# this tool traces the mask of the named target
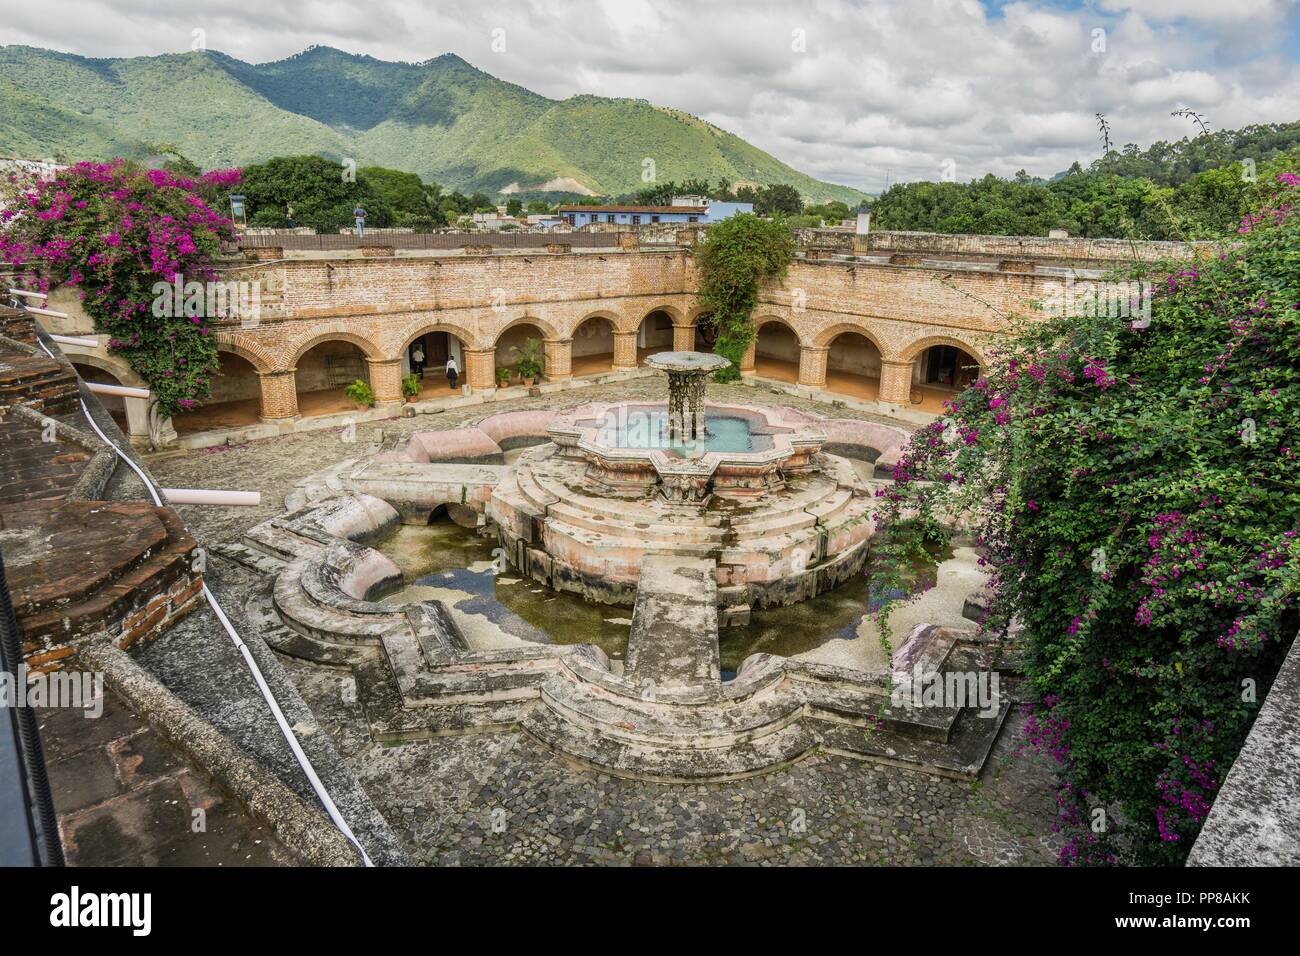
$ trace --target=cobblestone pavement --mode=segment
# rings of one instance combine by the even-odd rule
[[[971,783],[819,753],[780,771],[728,783],[686,785],[643,782],[611,776],[550,752],[525,733],[473,734],[391,746],[375,745],[366,737],[360,705],[344,700],[341,670],[291,661],[291,673],[312,708],[414,859],[434,865],[556,864],[751,865],[1047,865],[1055,862],[1059,841],[1051,831],[1055,805],[1053,773],[1043,758],[1018,755],[1014,741],[1024,718],[1013,713],[979,782]]]
[[[346,671],[288,659],[287,668],[321,723],[414,859],[431,864],[690,864],[1045,865],[1054,862],[1059,839],[1050,831],[1055,811],[1053,774],[1040,758],[1016,754],[1014,740],[1023,719],[1013,713],[979,782],[969,783],[819,753],[764,776],[719,784],[673,785],[616,778],[556,755],[523,732],[455,736],[389,747],[370,741],[361,707],[344,691]],[[660,398],[662,382],[643,380],[357,426],[357,442],[344,444],[339,431],[294,434],[219,450],[155,457],[149,464],[165,485],[260,489],[264,504],[252,509],[183,508],[185,519],[202,545],[234,540],[246,527],[279,513],[295,480],[335,461],[372,453],[383,434],[454,428],[501,411],[594,401]],[[829,415],[881,420],[874,415],[741,386],[710,386],[711,400],[786,404]],[[246,593],[257,579],[219,559],[214,569],[235,594]]]

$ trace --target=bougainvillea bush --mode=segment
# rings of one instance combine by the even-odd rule
[[[1024,641],[1027,672],[1042,700],[1030,719],[1023,744],[1061,763],[1060,815],[1066,862],[1176,863],[1185,858],[1300,623],[1296,604],[1300,581],[1300,215],[1293,215],[1300,177],[1283,174],[1273,200],[1212,253],[1145,273],[1155,283],[1149,322],[1077,314],[1023,322],[995,352],[984,377],[950,403],[948,414],[916,434],[886,495],[885,522],[900,553],[940,526],[941,513],[973,514],[991,581],[992,603],[983,628]]]
[[[205,199],[238,182],[238,170],[215,170],[198,179],[180,177],[166,170],[148,170],[122,160],[107,163],[79,163],[48,179],[22,183],[0,215],[0,257],[20,270],[24,281],[45,290],[66,283],[79,287],[85,310],[110,343],[147,382],[163,415],[193,408],[209,394],[211,379],[219,365],[208,316],[199,309],[155,309],[155,283],[214,281],[213,264],[224,241],[234,240],[231,222],[211,209]]]

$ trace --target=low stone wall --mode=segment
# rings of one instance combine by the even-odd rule
[[[1190,866],[1300,866],[1300,779],[1300,728],[1295,719],[1300,703],[1300,641],[1296,641],[1282,664],[1246,741],[1228,773],[1187,861]]]

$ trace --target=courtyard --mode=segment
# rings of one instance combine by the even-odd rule
[[[660,782],[613,774],[554,751],[520,729],[446,735],[396,744],[375,741],[346,668],[282,657],[297,688],[412,860],[433,864],[522,863],[790,864],[794,863],[1046,865],[1054,861],[1061,840],[1054,832],[1054,772],[1044,758],[1021,752],[1017,742],[1023,714],[1012,712],[977,778],[967,780],[813,751],[791,765],[737,780],[694,783]],[[557,400],[546,395],[336,429],[150,457],[150,471],[170,486],[210,481],[215,468],[228,488],[259,487],[263,504],[246,509],[179,508],[198,541],[214,555],[207,575],[218,580],[226,601],[254,602],[265,583],[242,565],[220,558],[221,545],[236,543],[249,528],[281,513],[283,500],[301,489],[304,476],[336,461],[365,457],[419,432],[452,431],[494,414],[552,408]],[[710,404],[772,402],[810,412],[873,420],[873,416],[747,385],[709,386]],[[565,404],[662,400],[662,378],[641,379],[561,392]],[[807,637],[806,657],[853,663],[875,646],[874,632]],[[920,611],[910,608],[904,612],[958,625],[966,585]],[[496,611],[479,608],[457,618],[464,630],[501,624]],[[166,634],[144,654],[178,653],[176,639]],[[619,619],[627,610],[593,608],[597,618]]]

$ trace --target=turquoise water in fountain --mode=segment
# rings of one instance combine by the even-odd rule
[[[597,441],[610,447],[628,449],[662,450],[680,456],[696,453],[719,452],[725,453],[763,451],[772,447],[772,435],[752,432],[750,420],[740,416],[709,413],[705,414],[706,439],[702,442],[690,443],[668,440],[668,414],[666,409],[647,411],[630,411],[622,421],[601,423]]]

